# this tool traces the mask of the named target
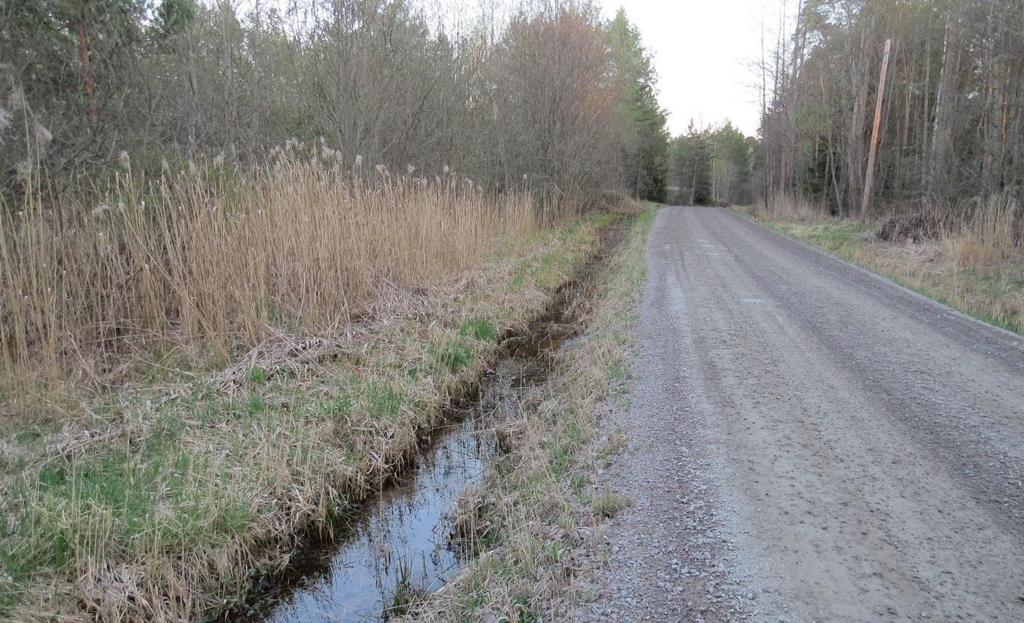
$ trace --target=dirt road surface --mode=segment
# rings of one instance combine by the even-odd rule
[[[594,564],[595,601],[577,614],[580,620],[639,621],[1024,621],[1024,340],[959,314],[874,275],[782,237],[727,210],[709,208],[665,208],[659,214],[648,244],[648,274],[638,331],[631,405],[610,423],[626,434],[630,445],[603,478],[635,501],[607,527],[608,561]]]

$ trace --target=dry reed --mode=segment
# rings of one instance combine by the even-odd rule
[[[820,213],[813,204],[800,196],[789,193],[779,193],[770,197],[766,205],[758,201],[753,207],[758,216],[771,219],[801,219],[810,218]]]
[[[445,413],[442,407],[468,389],[500,346],[499,335],[512,327],[522,327],[548,303],[548,292],[566,280],[593,245],[596,220],[587,219],[559,228],[544,229],[491,250],[483,264],[416,295],[423,303],[393,314],[390,307],[353,326],[352,336],[264,343],[244,368],[246,374],[223,373],[171,388],[141,383],[80,400],[89,417],[58,423],[15,420],[0,438],[0,528],[0,619],[22,622],[44,620],[191,621],[216,617],[251,594],[254,578],[265,578],[288,565],[300,534],[330,534],[340,513],[375,492],[402,465],[413,459],[423,432],[436,429]],[[492,328],[485,336],[469,330],[482,322]]]
[[[941,244],[944,254],[952,260],[958,268],[982,270],[1000,267],[1022,255],[1021,229],[1024,224],[1024,207],[1008,194],[997,194],[984,199],[972,199],[948,208],[936,207],[910,215],[916,218],[910,226],[928,227],[926,232],[909,231],[905,235],[913,239],[937,239]],[[824,211],[805,199],[789,193],[781,193],[770,198],[767,207],[760,204],[754,207],[756,216],[769,220],[820,220]]]
[[[941,234],[941,240],[946,251],[958,267],[981,270],[1002,266],[1024,252],[1021,247],[1021,222],[1024,218],[1021,205],[1011,197],[1004,195],[995,195],[982,202],[974,202],[967,204],[957,211],[958,216],[946,223]]]
[[[771,200],[767,209],[754,208],[753,215],[796,237],[808,239],[845,258],[867,266],[961,310],[1017,332],[1024,332],[1024,245],[1021,238],[1024,227],[1024,206],[1006,193],[983,198],[973,198],[947,207],[931,206],[923,210],[916,205],[909,209],[894,207],[894,213],[873,224],[827,217],[822,209],[790,195],[780,195]]]
[[[126,362],[159,349],[179,349],[195,363],[211,359],[222,362],[279,331],[322,335],[344,327],[373,303],[382,287],[419,288],[480,263],[501,238],[534,230],[536,211],[528,194],[509,194],[492,197],[455,175],[427,179],[378,173],[369,179],[334,162],[295,158],[286,150],[276,161],[243,173],[222,171],[222,166],[188,167],[180,174],[145,183],[133,177],[128,157],[108,199],[92,208],[80,204],[49,208],[37,193],[31,194],[20,211],[0,210],[0,349],[1,386],[31,381],[115,382],[126,373]]]

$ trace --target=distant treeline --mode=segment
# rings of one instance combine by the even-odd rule
[[[728,122],[713,128],[698,128],[691,122],[687,132],[674,138],[670,147],[670,177],[675,190],[673,201],[685,204],[698,205],[749,204],[752,200],[752,177],[753,157],[759,145],[756,139],[746,136]]]
[[[800,0],[791,38],[780,38],[774,53],[765,59],[765,111],[759,179],[768,186],[766,195],[792,191],[843,215],[862,213],[867,217],[890,209],[941,212],[998,195],[1019,206],[1024,182],[1024,3],[1020,0]]]
[[[314,146],[347,163],[431,175],[454,169],[492,190],[526,187],[546,198],[590,202],[603,190],[622,190],[640,198],[663,199],[667,173],[665,115],[656,102],[654,71],[637,32],[621,11],[611,23],[601,19],[597,9],[587,2],[534,2],[510,9],[499,19],[489,7],[461,26],[429,13],[417,0],[293,0],[283,3],[176,0],[0,0],[0,178],[7,203],[13,207],[29,188],[44,187],[52,198],[94,191],[128,157],[134,172],[156,176],[202,157],[239,164],[258,160],[290,141]]]

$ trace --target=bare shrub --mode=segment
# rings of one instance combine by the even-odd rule
[[[940,236],[941,226],[933,214],[926,212],[917,212],[909,214],[896,214],[881,220],[874,233],[874,238],[880,241],[893,242],[934,240]]]

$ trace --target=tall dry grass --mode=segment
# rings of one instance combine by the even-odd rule
[[[803,219],[812,218],[819,215],[823,212],[806,199],[796,194],[788,193],[776,193],[769,198],[766,205],[762,202],[756,202],[753,208],[758,216],[769,219]]]
[[[106,202],[48,207],[36,192],[16,211],[0,206],[0,370],[4,384],[45,381],[103,384],[122,376],[130,362],[162,348],[180,349],[195,361],[221,358],[260,342],[274,331],[327,332],[343,327],[375,300],[382,286],[419,287],[479,264],[502,237],[525,234],[538,226],[537,211],[528,193],[512,193],[494,197],[453,175],[427,179],[378,171],[367,177],[336,162],[297,158],[286,153],[276,161],[243,173],[227,173],[220,162],[197,171],[191,164],[183,173],[144,183],[134,177],[127,159]]]
[[[865,265],[906,285],[987,321],[1024,334],[1024,205],[1007,193],[965,200],[953,205],[922,207],[918,204],[890,207],[891,213],[872,222],[839,219],[827,216],[824,209],[784,194],[769,201],[769,210],[755,209],[753,215],[794,236],[811,241],[844,258]]]
[[[898,211],[873,223],[865,223],[877,229],[876,238],[902,240],[902,238],[934,241],[938,243],[944,255],[952,260],[958,269],[985,270],[1003,267],[1024,255],[1022,232],[1024,225],[1024,207],[1010,195],[998,194],[983,198],[976,198],[945,207],[934,206],[930,209],[913,211]],[[826,210],[799,196],[789,193],[779,193],[770,198],[767,205],[759,204],[754,207],[755,214],[769,220],[821,220]],[[900,219],[900,226],[893,236],[892,219]]]
[[[947,253],[959,268],[979,270],[997,268],[1024,254],[1021,237],[1021,230],[1024,213],[1021,204],[1008,195],[995,195],[984,201],[972,202],[964,205],[942,226],[940,239]]]

